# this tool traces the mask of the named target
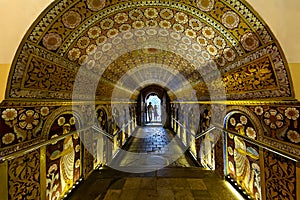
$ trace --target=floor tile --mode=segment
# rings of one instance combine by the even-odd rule
[[[175,198],[175,200],[194,200],[193,196],[190,190],[173,190]]]
[[[186,180],[187,179],[181,178],[170,178],[169,181],[172,187],[172,189],[176,189],[174,190],[181,189],[189,189],[189,186]]]
[[[126,179],[123,189],[139,189],[141,186],[141,180],[143,179],[139,178],[130,178]]]
[[[169,189],[163,189],[159,188],[161,189],[157,190],[158,195],[157,200],[174,200],[175,198],[173,190]]]
[[[169,178],[158,178],[157,181],[157,188],[163,190],[168,189],[172,189],[172,185],[170,183]]]
[[[210,193],[206,190],[191,190],[191,192],[195,200],[213,200],[213,199]]]
[[[157,189],[157,180],[154,178],[145,178],[141,180],[140,190],[141,189],[148,189],[153,190]]]
[[[187,179],[187,181],[192,191],[193,190],[207,190],[207,188],[202,179]]]
[[[121,190],[116,190],[110,189],[108,190],[107,191],[107,192],[104,198],[104,200],[110,200],[119,199],[120,193],[121,195]]]
[[[139,193],[139,190],[137,189],[126,189],[122,190],[122,191],[118,200],[136,200]]]
[[[146,190],[139,190],[137,197],[137,199],[144,200],[153,200],[157,199],[159,195],[158,194],[157,190],[148,190],[144,189]]]

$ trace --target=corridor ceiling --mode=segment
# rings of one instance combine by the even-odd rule
[[[220,99],[243,100],[260,98],[283,99],[294,99],[294,94],[286,59],[276,39],[265,23],[250,7],[246,2],[235,0],[177,0],[169,1],[112,0],[108,1],[102,0],[59,0],[53,2],[39,17],[29,29],[20,46],[13,62],[6,94],[7,99],[15,98],[61,100],[89,100],[94,97],[99,100],[136,100],[140,90],[150,85],[159,85],[168,91],[171,100],[216,100]]]

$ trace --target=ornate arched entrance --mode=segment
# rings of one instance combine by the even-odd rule
[[[154,85],[164,88],[171,103],[169,110],[168,121],[182,133],[186,134],[186,130],[176,124],[180,120],[186,125],[203,111],[200,105],[221,102],[219,107],[212,106],[212,116],[217,113],[222,121],[226,114],[226,100],[230,100],[232,105],[248,106],[252,112],[256,112],[256,106],[262,108],[262,113],[257,115],[261,118],[262,127],[266,127],[266,134],[256,139],[290,154],[300,155],[298,127],[299,108],[292,101],[287,105],[276,104],[275,100],[294,100],[294,93],[286,59],[280,46],[275,37],[266,24],[247,2],[240,0],[173,0],[169,1],[117,0],[56,0],[37,18],[24,37],[13,60],[6,91],[6,99],[1,105],[0,137],[1,156],[7,157],[11,154],[42,144],[46,144],[48,139],[42,133],[48,116],[65,106],[68,113],[75,109],[81,112],[81,126],[85,141],[92,151],[85,151],[78,147],[84,158],[84,166],[77,166],[85,177],[94,169],[95,161],[90,152],[96,152],[94,148],[98,144],[91,135],[102,131],[101,126],[105,118],[105,139],[101,138],[101,144],[105,144],[105,150],[112,153],[99,156],[97,163],[100,159],[104,164],[108,161],[117,147],[122,145],[138,122],[137,113],[142,111],[138,103],[141,90]],[[25,178],[11,172],[17,171],[15,163],[21,163],[23,158],[5,162],[5,176],[10,187],[21,179],[27,180],[17,187],[18,191],[25,191],[28,185],[37,192],[29,194],[40,196],[44,199],[48,198],[44,192],[53,189],[46,186],[46,171],[50,166],[46,166],[44,154],[46,150],[46,146],[25,155],[28,162],[36,166],[34,178]],[[289,122],[284,136],[278,138],[278,132],[269,127],[273,118],[279,116],[279,121]],[[261,150],[261,157],[279,159],[267,151]],[[94,116],[94,109],[100,107],[107,112],[105,116],[100,111]],[[192,150],[197,153],[200,143],[193,140],[195,144]],[[193,121],[193,132],[196,136],[199,128],[195,127],[198,123]],[[296,171],[289,180],[293,186],[298,187],[293,179],[296,175]],[[219,147],[216,152],[216,159],[222,158]],[[209,116],[206,121],[208,125],[214,122]],[[286,134],[291,133],[297,139],[290,139]],[[176,109],[171,120],[171,106]],[[14,198],[15,193],[10,191],[7,196]],[[186,145],[191,141],[190,137],[185,137]],[[266,169],[270,168],[269,164],[261,163]],[[59,192],[63,193],[64,189],[60,186]],[[257,98],[266,102],[258,103]],[[113,140],[116,133],[119,139]],[[191,113],[190,105],[194,106]],[[291,164],[296,167],[294,160]],[[217,147],[223,145],[218,142]],[[78,173],[75,177],[80,178]],[[40,159],[38,163],[36,157]]]

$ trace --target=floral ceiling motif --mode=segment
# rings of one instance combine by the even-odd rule
[[[59,0],[52,4],[41,15],[25,36],[14,59],[9,80],[6,98],[28,98],[71,99],[74,84],[81,68],[88,72],[80,78],[87,88],[94,80],[98,85],[96,89],[99,99],[109,99],[114,87],[121,77],[128,74],[130,70],[140,67],[145,64],[163,64],[170,71],[174,71],[182,75],[187,83],[192,85],[198,99],[209,99],[210,90],[218,87],[225,88],[227,99],[252,99],[257,97],[264,98],[285,98],[292,99],[294,96],[287,64],[282,51],[277,41],[266,25],[244,1],[234,0],[213,0],[149,1],[92,0],[80,1]],[[160,83],[165,79],[149,79],[148,83]],[[132,89],[121,85],[120,90],[126,93]],[[153,73],[148,76],[153,78]]]

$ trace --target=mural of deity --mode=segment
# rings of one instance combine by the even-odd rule
[[[47,169],[47,199],[58,199],[68,192],[68,190],[72,188],[75,182],[79,179],[81,174],[80,169],[81,162],[80,159],[80,143],[78,133],[67,136],[63,139],[53,143],[47,146],[47,163],[46,161]],[[59,117],[51,127],[49,135],[49,139],[68,134],[71,132],[76,130],[75,123],[75,119],[71,114],[66,114]]]
[[[72,136],[68,136],[64,139],[63,146],[63,150],[61,151],[57,150],[52,153],[50,157],[51,161],[52,160],[60,159],[60,175],[61,184],[62,188],[64,188],[63,194],[67,192],[70,189],[73,184],[74,165],[75,161],[75,152],[74,150]],[[70,132],[70,124],[67,124],[63,125],[63,134],[66,134]]]
[[[258,158],[257,151],[255,154],[250,151],[249,152],[250,148],[247,148],[246,144],[243,139],[237,136],[234,136],[234,142],[235,146],[234,153],[234,159],[236,167],[236,171],[237,179],[238,184],[242,186],[248,193],[253,193],[254,175],[254,170],[251,170],[250,162],[248,158],[248,156],[255,160],[258,160],[259,156]],[[245,127],[241,124],[237,124],[236,128],[238,131],[240,135],[245,135],[244,128]]]
[[[232,134],[228,134],[227,137],[227,162],[226,162],[228,173],[237,183],[244,190],[254,199],[261,199],[260,173],[258,147],[250,143],[241,137]],[[240,135],[254,139],[256,138],[256,132],[251,120],[241,113],[235,113],[228,118],[227,128],[231,131],[236,132]]]

